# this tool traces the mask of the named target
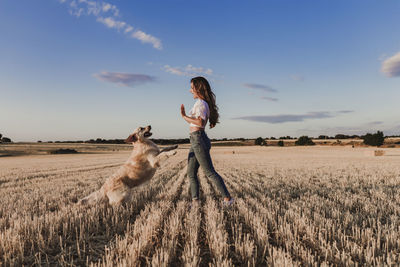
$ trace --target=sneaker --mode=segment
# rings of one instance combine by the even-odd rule
[[[234,198],[231,197],[229,201],[223,200],[223,205],[226,206],[231,206],[234,202]]]

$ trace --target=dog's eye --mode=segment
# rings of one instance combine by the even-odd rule
[[[140,127],[140,131],[141,131],[145,128],[142,127]]]

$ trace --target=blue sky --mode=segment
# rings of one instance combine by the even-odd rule
[[[221,117],[218,127],[207,131],[211,138],[253,137],[348,134],[362,134],[382,129],[386,135],[400,134],[400,124],[398,102],[400,95],[400,35],[398,29],[400,22],[400,1],[345,0],[341,1],[191,1],[63,0],[32,1],[28,0],[2,0],[0,5],[0,133],[16,141],[78,140],[94,138],[125,138],[138,126],[152,124],[155,138],[183,138],[188,136],[188,125],[180,118],[179,107],[183,103],[188,111],[194,102],[189,91],[191,77],[200,75],[208,78],[216,95]]]

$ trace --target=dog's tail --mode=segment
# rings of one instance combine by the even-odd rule
[[[80,200],[79,200],[78,204],[83,205],[92,205],[101,202],[105,201],[107,197],[106,196],[104,193],[104,191],[102,187],[101,189],[96,191],[92,193],[86,197]]]

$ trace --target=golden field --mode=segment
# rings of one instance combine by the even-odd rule
[[[383,148],[383,156],[374,156],[374,148],[330,146],[298,147],[214,147],[211,151],[215,167],[224,179],[235,200],[233,205],[225,207],[213,184],[200,171],[201,201],[199,206],[191,206],[185,169],[188,146],[180,146],[177,155],[169,159],[150,182],[135,189],[131,203],[122,207],[95,206],[89,207],[78,206],[75,202],[98,188],[129,157],[129,148],[116,145],[96,154],[94,148],[85,154],[61,155],[35,155],[0,158],[0,266],[41,265],[81,266],[85,265],[102,266],[261,266],[323,266],[398,265],[400,261],[400,148]]]

